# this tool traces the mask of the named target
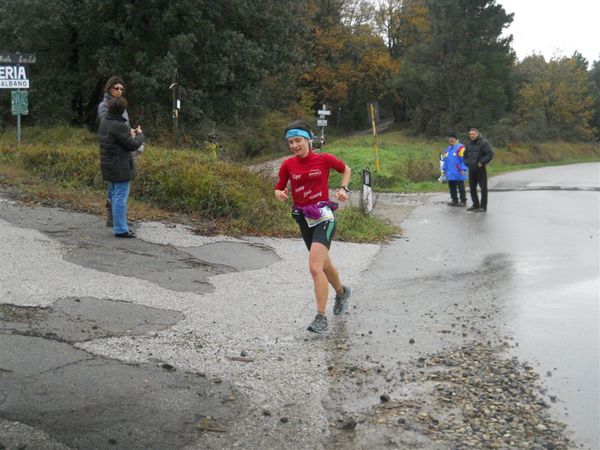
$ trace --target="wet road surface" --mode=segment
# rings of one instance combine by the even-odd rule
[[[345,329],[354,331],[338,338],[348,350],[338,365],[353,365],[357,360],[372,366],[373,361],[385,375],[389,367],[410,367],[420,355],[424,359],[441,348],[453,348],[473,342],[501,343],[507,347],[508,353],[530,363],[541,377],[543,387],[539,393],[546,403],[553,418],[568,423],[570,435],[576,443],[591,449],[600,448],[599,417],[599,245],[600,163],[513,173],[497,178],[490,184],[505,190],[490,193],[488,213],[475,213],[445,205],[446,196],[435,197],[431,203],[418,208],[402,224],[404,238],[384,247],[373,265],[364,275],[366,282],[355,297],[355,313],[348,318]],[[414,400],[415,394],[406,392],[406,385],[396,383],[398,369],[392,374],[370,382],[334,387],[332,395],[339,400],[348,414],[360,414],[366,405],[375,406],[381,393],[390,393],[395,398]],[[388,431],[389,436],[379,433],[380,446],[394,442],[402,448],[435,448],[435,442],[422,437],[428,433],[401,433]],[[339,447],[365,448],[375,437],[363,434],[350,440],[342,436]],[[431,392],[423,398],[416,396],[418,402],[427,402]]]

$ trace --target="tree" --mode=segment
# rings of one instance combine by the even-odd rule
[[[589,88],[590,84],[586,67],[577,56],[567,58],[551,59],[548,63],[542,55],[534,55],[524,59],[518,66],[516,70],[520,74],[521,84],[517,89],[517,110],[523,123],[526,124],[540,118],[549,129],[555,130],[559,137],[591,138],[593,133],[591,123],[593,112],[593,99]]]
[[[384,36],[390,55],[395,58],[399,58],[406,55],[411,50],[421,44],[429,41],[430,25],[430,19],[429,10],[425,0],[382,0],[376,13],[375,19],[380,35]]]
[[[400,60],[402,70],[395,83],[398,98],[402,103],[398,109],[402,114],[396,118],[401,120],[408,116],[418,131],[435,134],[472,126],[484,126],[499,118],[507,109],[509,101],[511,73],[514,55],[510,47],[511,37],[502,37],[503,30],[512,22],[512,16],[493,0],[410,0],[400,10],[399,27],[391,50]]]
[[[397,72],[398,63],[390,57],[382,37],[378,34],[373,19],[374,9],[362,0],[348,1],[326,2],[326,9],[320,1],[320,7],[315,9],[317,15],[313,18],[314,32],[308,51],[310,64],[301,78],[301,84],[315,102],[315,108],[324,102],[332,107],[335,112],[342,111],[344,119],[341,124],[348,128],[363,126],[366,121],[366,102],[383,98],[389,90],[388,82]]]
[[[590,79],[590,89],[592,97],[594,102],[593,107],[593,115],[591,121],[591,126],[593,127],[596,139],[600,141],[600,60],[598,60],[593,63],[592,68],[589,75]]]
[[[299,49],[309,30],[306,11],[307,3],[290,0],[226,0],[215,2],[200,0],[179,0],[175,2],[160,0],[58,0],[51,2],[44,0],[23,0],[17,9],[9,0],[0,0],[0,47],[13,51],[34,52],[38,54],[38,64],[32,67],[31,102],[33,106],[32,117],[39,121],[68,121],[78,123],[83,121],[85,100],[95,85],[115,73],[122,75],[126,82],[132,117],[139,119],[148,127],[165,128],[170,121],[171,94],[168,90],[175,67],[179,71],[183,105],[182,123],[195,128],[204,119],[235,123],[247,115],[283,105],[296,95],[296,86],[282,81],[297,78],[299,71],[298,64],[304,55]],[[275,92],[269,90],[278,76],[282,78],[281,88]]]

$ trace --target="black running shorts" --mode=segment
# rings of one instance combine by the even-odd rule
[[[313,227],[309,227],[302,212],[294,209],[292,211],[292,216],[299,226],[303,239],[308,250],[310,250],[312,243],[315,242],[325,245],[329,250],[336,228],[335,220],[325,221]]]

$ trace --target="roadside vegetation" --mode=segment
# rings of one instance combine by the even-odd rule
[[[194,150],[150,144],[142,156],[137,159],[137,176],[132,185],[130,215],[134,220],[170,220],[193,224],[203,234],[223,233],[233,235],[297,236],[296,226],[289,214],[290,205],[277,202],[273,196],[273,180],[269,175],[255,173],[237,162],[229,162],[228,150],[207,146]],[[104,184],[100,175],[96,137],[85,129],[61,126],[48,128],[32,127],[24,129],[23,145],[17,150],[11,130],[6,130],[0,137],[0,184],[16,189],[26,201],[69,207],[98,214],[104,214]],[[374,155],[371,135],[361,135],[335,139],[326,149],[344,160],[353,170],[351,187],[358,191],[361,186],[362,169],[371,168],[374,190],[384,192],[411,192],[446,191],[446,186],[437,182],[439,175],[439,154],[445,147],[445,140],[409,136],[401,130],[392,130],[379,135],[380,173],[374,171]],[[488,173],[493,174],[541,166],[600,160],[600,143],[547,142],[495,147],[495,156]],[[354,205],[339,211],[338,237],[343,240],[358,242],[382,241],[398,233],[398,228],[378,218],[365,215]],[[334,172],[330,181],[331,186],[339,185],[339,175]]]
[[[196,224],[201,233],[222,233],[237,235],[297,236],[296,226],[290,216],[290,205],[277,202],[273,195],[273,180],[261,176],[238,164],[216,160],[214,152],[175,149],[148,145],[144,154],[137,158],[137,176],[131,186],[131,218],[151,220],[178,217]],[[14,187],[32,201],[64,206],[100,214],[104,213],[104,184],[100,175],[98,149],[95,136],[86,130],[67,127],[56,127],[48,129],[35,128],[25,129],[24,144],[17,150],[12,132],[0,135],[0,183]],[[342,226],[337,233],[340,239],[360,242],[369,241],[381,241],[398,232],[397,228],[375,217],[365,215],[355,206],[339,211],[340,223],[349,222],[352,226]]]
[[[343,159],[353,170],[351,186],[355,189],[359,189],[361,185],[362,169],[369,168],[372,173],[374,189],[385,192],[417,192],[447,190],[447,186],[436,182],[440,175],[439,162],[439,155],[447,145],[444,137],[436,140],[409,136],[401,131],[396,130],[383,133],[379,136],[379,155],[381,170],[378,174],[375,170],[374,153],[371,135],[364,135],[334,140],[325,150]],[[494,141],[490,139],[495,152],[494,161],[489,165],[488,174],[492,175],[517,170],[550,165],[595,161],[600,161],[600,144],[596,142],[563,142],[559,141],[540,143],[511,144],[499,147],[494,145]],[[337,173],[332,180],[332,185],[339,181]]]

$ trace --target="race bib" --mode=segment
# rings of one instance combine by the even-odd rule
[[[334,220],[334,216],[332,211],[330,207],[326,206],[319,208],[319,210],[321,214],[320,218],[316,219],[312,219],[307,217],[305,217],[305,219],[309,227],[313,227],[325,221],[332,221]]]

